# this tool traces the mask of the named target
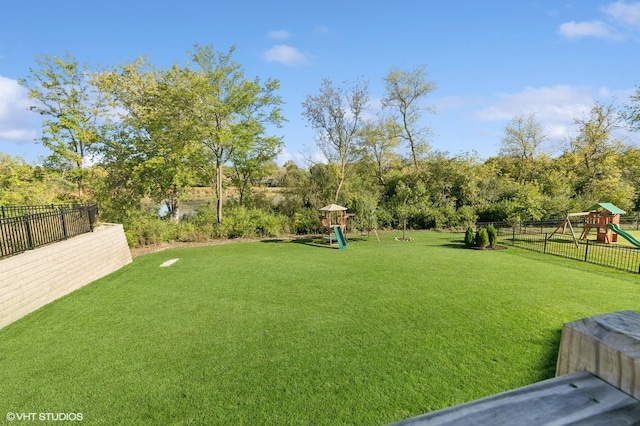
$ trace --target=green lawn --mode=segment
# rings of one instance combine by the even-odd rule
[[[640,276],[510,247],[499,252],[461,249],[462,234],[412,233],[413,242],[396,242],[391,234],[365,239],[352,238],[346,251],[306,242],[256,242],[171,250],[139,257],[134,263],[51,304],[0,331],[0,419],[8,412],[83,413],[83,424],[250,424],[384,424],[553,377],[562,323],[623,309],[640,310]],[[181,259],[167,269],[158,266],[171,257]]]

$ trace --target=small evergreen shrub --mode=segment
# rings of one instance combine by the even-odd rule
[[[489,239],[488,234],[486,228],[482,228],[477,231],[476,236],[476,245],[481,248],[486,248],[489,244]]]
[[[464,241],[466,247],[471,247],[474,245],[475,241],[475,235],[474,231],[471,227],[467,227],[465,234]]]
[[[497,243],[498,237],[497,231],[494,226],[493,224],[489,224],[487,228],[488,239],[490,247],[494,247]]]

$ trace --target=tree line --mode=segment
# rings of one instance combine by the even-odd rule
[[[301,166],[291,161],[279,167],[274,162],[283,147],[283,140],[267,131],[285,125],[277,79],[247,78],[241,66],[233,60],[234,48],[218,53],[212,47],[195,45],[186,62],[164,69],[156,67],[145,58],[94,72],[67,53],[64,57],[42,55],[22,83],[35,103],[30,109],[44,117],[41,142],[52,152],[36,166],[6,155],[0,155],[0,204],[33,204],[66,201],[98,201],[102,220],[124,223],[133,244],[154,242],[144,234],[165,232],[163,239],[192,239],[257,234],[302,233],[319,231],[318,208],[331,202],[344,205],[355,214],[354,223],[360,231],[381,228],[463,228],[477,221],[511,221],[559,218],[605,200],[629,211],[640,210],[640,150],[616,138],[617,129],[640,130],[640,86],[623,106],[595,102],[588,113],[576,119],[560,150],[552,153],[549,139],[535,114],[513,117],[504,127],[498,155],[484,160],[475,153],[452,154],[432,148],[431,129],[424,123],[431,110],[427,99],[436,87],[423,65],[414,69],[391,68],[383,78],[385,91],[378,114],[369,114],[370,95],[367,80],[337,84],[328,79],[321,81],[317,93],[305,96],[302,116],[316,132],[316,144],[324,159]],[[180,203],[191,195],[192,187],[211,187],[211,201],[194,216],[180,220]],[[160,220],[154,210],[145,210],[144,199],[166,204],[168,219]]]

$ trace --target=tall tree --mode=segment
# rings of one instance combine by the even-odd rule
[[[391,69],[384,78],[386,93],[382,101],[382,107],[391,109],[398,116],[402,129],[401,137],[408,145],[414,166],[418,171],[420,158],[429,151],[430,127],[421,125],[421,119],[424,112],[433,112],[432,108],[425,104],[425,99],[435,88],[435,83],[427,79],[427,73],[425,65],[412,70]]]
[[[362,132],[361,146],[365,159],[369,159],[375,164],[375,175],[377,180],[380,185],[385,185],[384,175],[386,171],[398,157],[396,149],[399,143],[399,135],[401,131],[396,121],[389,118],[379,116],[376,121],[369,120],[365,122]]]
[[[534,161],[540,150],[541,146],[546,140],[547,136],[541,125],[536,119],[535,113],[527,116],[518,115],[512,118],[506,125],[504,129],[504,135],[501,141],[500,155],[511,157],[516,161],[517,173],[516,180],[522,182],[530,179]]]
[[[97,84],[117,102],[113,105],[119,107],[123,112],[120,117],[119,148],[105,144],[105,149],[110,150],[109,155],[118,152],[135,157],[135,161],[124,163],[132,165],[134,176],[144,187],[149,196],[157,202],[164,202],[172,219],[179,220],[179,200],[186,188],[192,183],[194,175],[192,164],[195,148],[191,141],[185,110],[188,102],[188,75],[177,64],[167,70],[156,69],[144,59],[139,59],[133,63],[124,65],[119,69],[107,71],[96,77]],[[123,164],[121,159],[113,164]],[[130,142],[134,147],[126,147]],[[114,139],[113,143],[118,143],[118,139]],[[122,141],[123,136],[128,142]]]
[[[318,95],[308,95],[303,103],[303,115],[317,132],[316,142],[331,167],[336,167],[337,181],[333,202],[337,203],[348,172],[348,165],[356,159],[359,138],[363,123],[363,114],[369,102],[368,81],[359,81],[344,88],[335,87],[329,79],[323,79]]]
[[[89,72],[88,67],[79,63],[68,51],[63,58],[53,55],[36,58],[37,68],[30,68],[30,75],[18,82],[28,89],[29,97],[38,102],[29,109],[45,117],[42,123],[42,144],[53,151],[52,156],[55,163],[69,165],[80,197],[83,197],[84,187],[84,167],[99,140],[99,126],[107,106],[104,95],[88,80]]]
[[[55,182],[49,171],[39,166],[35,167],[26,163],[21,157],[12,157],[7,154],[0,153],[0,206],[7,205],[36,204],[47,204],[58,201],[63,197],[66,189],[64,183]]]
[[[587,117],[575,119],[576,133],[570,140],[570,152],[576,159],[582,179],[581,187],[578,191],[583,193],[591,191],[596,180],[610,172],[614,164],[609,158],[621,153],[624,146],[621,141],[613,137],[612,132],[621,127],[621,121],[613,106],[595,102]]]
[[[626,105],[624,110],[622,113],[622,118],[626,120],[632,129],[636,131],[640,131],[640,86],[638,86],[635,93],[631,95],[630,99],[630,103]]]
[[[283,102],[276,92],[279,88],[279,81],[268,78],[263,84],[258,77],[251,81],[245,77],[241,66],[233,61],[232,57],[235,47],[231,47],[227,53],[216,53],[211,46],[196,46],[190,58],[196,66],[190,69],[191,89],[187,114],[194,141],[200,145],[203,155],[199,163],[203,174],[213,185],[217,200],[217,219],[220,224],[223,218],[223,166],[235,156],[239,158],[259,144],[267,140],[275,147],[282,142],[275,138],[264,138],[265,124],[280,126],[284,119],[279,106]]]
[[[246,196],[250,194],[252,186],[258,184],[260,179],[266,177],[273,168],[277,167],[273,161],[281,150],[282,139],[271,137],[256,137],[253,141],[253,145],[246,150],[236,150],[231,158],[233,165],[233,173],[232,180],[239,194],[239,204],[244,204]]]

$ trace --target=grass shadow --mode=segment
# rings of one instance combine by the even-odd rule
[[[292,243],[304,245],[317,248],[321,248],[340,249],[336,242],[334,245],[330,245],[322,240],[322,237],[318,236],[318,237],[311,238],[307,237],[303,238],[297,238],[289,241]]]
[[[447,244],[442,244],[441,247],[448,248],[453,248],[457,249],[461,248],[463,249],[467,248],[463,240],[458,241],[454,241],[446,243]]]
[[[557,362],[561,339],[562,327],[559,328],[546,330],[546,334],[541,343],[546,347],[543,357],[539,360],[539,364],[537,369],[538,373],[538,377],[535,377],[536,381],[541,381],[555,377]]]
[[[339,246],[335,240],[331,245],[319,235],[312,237],[307,237],[309,236],[288,240],[288,241],[295,244],[300,244],[320,248],[324,248],[339,249]],[[368,238],[364,237],[348,237],[346,240],[347,244],[347,248],[351,244],[356,244],[360,242],[366,242]],[[281,242],[286,240],[276,240],[273,242]]]

